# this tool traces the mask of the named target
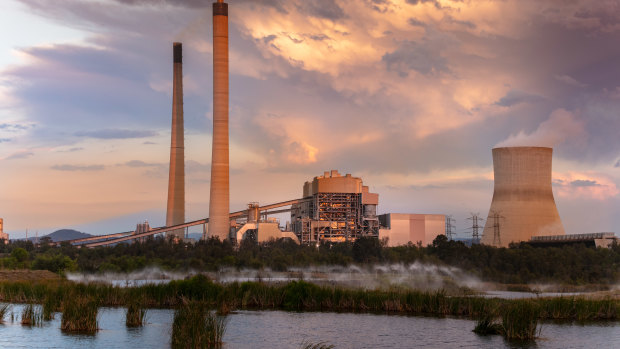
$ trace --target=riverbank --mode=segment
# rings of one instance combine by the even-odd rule
[[[96,300],[99,306],[125,307],[130,300],[139,299],[149,308],[175,308],[187,300],[203,301],[210,307],[225,313],[236,310],[271,310],[318,311],[438,316],[455,316],[475,319],[490,313],[501,316],[503,310],[523,302],[534,305],[540,320],[572,320],[583,321],[620,320],[620,300],[609,297],[589,298],[581,296],[540,298],[524,300],[489,298],[468,295],[450,294],[443,291],[430,291],[426,292],[407,289],[375,290],[352,289],[333,286],[320,286],[303,281],[267,284],[260,282],[236,282],[225,284],[216,283],[203,276],[199,275],[186,280],[172,281],[166,284],[121,287],[97,283],[81,284],[60,280],[0,282],[0,301],[16,303],[39,303],[50,302],[58,304],[59,312],[66,297],[86,297]]]
[[[16,282],[23,281],[36,282],[44,280],[61,281],[61,277],[57,274],[46,270],[35,270],[21,269],[14,270],[4,269],[0,269],[0,281],[5,282]]]

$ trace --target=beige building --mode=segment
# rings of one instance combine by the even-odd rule
[[[6,244],[9,242],[9,235],[3,231],[3,220],[4,219],[0,218],[0,243],[3,242]]]
[[[542,147],[505,147],[492,149],[494,169],[494,191],[491,205],[484,229],[481,243],[500,247],[506,247],[512,242],[518,242],[527,241],[536,236],[564,235],[565,233],[554,199],[552,188],[552,148]]]
[[[409,214],[389,213],[378,216],[382,227],[379,230],[379,239],[388,238],[388,246],[392,246],[405,245],[409,243],[418,244],[425,246],[429,244],[439,235],[445,234],[445,215],[435,214]]]

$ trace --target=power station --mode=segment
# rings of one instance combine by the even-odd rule
[[[492,149],[494,172],[494,191],[488,217],[484,229],[481,243],[501,247],[506,247],[512,242],[528,241],[531,237],[536,236],[565,235],[564,229],[554,199],[552,189],[552,148],[542,147],[504,147]]]
[[[378,202],[378,194],[370,193],[368,186],[364,186],[361,178],[353,177],[349,174],[341,176],[336,169],[314,178],[311,182],[306,182],[303,187],[303,202],[292,205],[291,221],[292,229],[302,243],[308,243],[320,241],[340,242],[354,240],[362,236],[369,236],[378,237],[379,223],[376,213]]]
[[[135,231],[91,237],[71,241],[89,247],[107,245],[130,240],[139,240],[155,234],[166,233],[178,241],[183,238],[188,227],[203,225],[203,238],[231,239],[236,242],[249,239],[259,242],[288,237],[298,243],[317,244],[324,242],[350,242],[365,236],[382,239],[389,246],[413,243],[422,246],[429,244],[439,235],[446,234],[446,216],[442,214],[389,213],[378,215],[379,195],[370,191],[361,178],[331,170],[304,183],[301,198],[262,206],[252,201],[245,210],[230,212],[229,162],[229,64],[228,41],[228,3],[218,0],[213,6],[213,125],[209,214],[208,218],[185,223],[185,187],[182,43],[173,42],[173,88],[171,138],[166,227],[151,229],[146,223],[137,227]],[[480,243],[504,248],[513,242],[534,241],[538,243],[558,243],[575,239],[558,237],[565,234],[555,203],[552,190],[552,149],[544,147],[504,147],[492,149],[494,172],[494,193]],[[283,231],[273,214],[290,213],[291,221]],[[583,238],[600,240],[599,245],[609,244],[610,236],[588,235]],[[478,237],[478,214],[473,219],[473,236]],[[4,237],[0,218],[0,240]]]

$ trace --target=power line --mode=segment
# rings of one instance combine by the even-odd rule
[[[447,215],[446,218],[445,222],[446,222],[445,234],[449,241],[453,239],[453,234],[456,234],[453,229],[454,228],[455,228],[454,222],[455,224],[455,220],[452,215]]]
[[[472,221],[472,244],[476,243],[476,244],[480,242],[480,233],[479,235],[480,224],[484,219],[481,218],[479,213],[471,213],[471,217],[467,219]]]

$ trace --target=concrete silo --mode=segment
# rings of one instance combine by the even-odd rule
[[[504,147],[492,149],[494,168],[494,192],[489,214],[484,229],[481,243],[489,245],[506,247],[512,242],[528,241],[532,236],[547,235],[564,235],[565,231],[557,210],[552,191],[552,148],[542,147]]]

